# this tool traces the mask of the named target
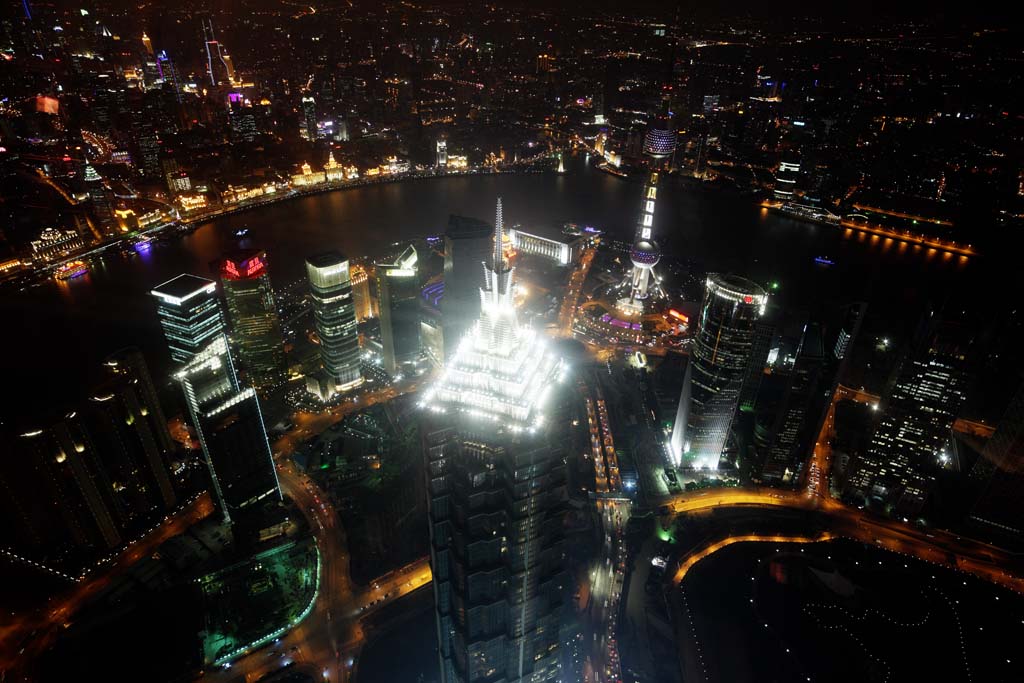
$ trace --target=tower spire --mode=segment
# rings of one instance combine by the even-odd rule
[[[503,214],[501,197],[499,195],[497,202],[495,224],[495,235],[493,265],[494,273],[499,273],[503,270],[502,257]]]

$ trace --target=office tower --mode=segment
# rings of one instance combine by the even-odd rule
[[[773,198],[782,202],[786,202],[790,201],[794,198],[797,182],[799,178],[801,168],[798,160],[794,158],[788,158],[790,159],[781,161],[775,175],[775,185],[773,191]]]
[[[315,327],[319,340],[324,382],[320,382],[318,392],[322,398],[357,387],[362,383],[358,332],[351,285],[348,259],[336,251],[329,251],[307,258],[306,265],[313,303]]]
[[[86,163],[84,177],[86,190],[92,203],[95,214],[100,225],[105,229],[110,229],[114,222],[113,206],[104,181],[92,165]]]
[[[275,299],[268,273],[266,253],[262,250],[248,249],[235,251],[224,255],[219,262],[218,268],[227,309],[232,341],[237,349],[237,354],[247,382],[260,391],[282,386],[287,381],[287,365],[283,336]]]
[[[227,110],[232,139],[233,143],[250,143],[255,140],[257,133],[256,121],[253,107],[245,101],[241,93],[233,92],[228,95]]]
[[[216,38],[211,19],[203,19],[202,21],[207,61],[207,73],[211,86],[216,87],[220,84],[229,84],[235,81],[234,70],[226,51]]]
[[[970,521],[981,528],[986,536],[1009,537],[1019,541],[1024,534],[1024,432],[1024,383],[1015,394],[992,436],[986,444],[981,456],[971,472],[971,478],[979,483],[982,492],[970,512]]]
[[[452,354],[462,338],[479,317],[481,308],[479,290],[483,283],[482,264],[486,263],[493,248],[492,236],[493,228],[485,222],[474,218],[451,215],[445,234],[444,293],[440,303],[442,318],[444,353],[446,358]]]
[[[365,267],[357,264],[351,264],[350,269],[350,278],[357,322],[361,322],[378,316],[378,301],[371,295],[370,278]]]
[[[384,367],[389,374],[395,375],[401,364],[416,361],[420,354],[420,290],[417,264],[418,256],[415,247],[409,245],[394,262],[376,264],[377,284],[380,306],[381,335]]]
[[[630,253],[632,267],[622,287],[628,287],[628,295],[618,300],[617,307],[624,313],[631,315],[639,315],[643,313],[645,304],[650,294],[661,291],[653,272],[654,267],[660,259],[660,249],[653,236],[655,207],[657,198],[658,172],[651,172],[644,187],[640,216],[635,231],[634,241]]]
[[[822,330],[817,323],[805,325],[773,426],[767,460],[762,468],[762,479],[767,483],[791,483],[796,479],[816,435],[812,431],[818,426],[817,413],[821,407],[815,399],[821,392],[819,388],[827,358]]]
[[[752,343],[750,360],[739,398],[739,409],[743,411],[752,411],[755,407],[758,395],[768,362],[768,357],[777,332],[776,307],[766,308],[766,313],[756,321],[755,326],[754,338]]]
[[[671,440],[672,455],[687,466],[716,469],[729,435],[752,350],[756,323],[766,308],[768,296],[760,286],[746,279],[732,275],[710,274],[707,279],[697,331],[692,341],[690,358]]]
[[[564,442],[566,427],[559,415],[557,383],[566,370],[562,361],[552,351],[541,334],[518,325],[513,304],[512,272],[503,262],[501,252],[502,215],[499,199],[492,254],[486,266],[486,283],[480,292],[481,310],[478,320],[453,353],[440,380],[427,391],[420,406],[426,411],[423,431],[427,463],[430,542],[442,683],[554,681],[559,675],[559,627],[567,578],[563,568],[563,506],[567,499],[563,456],[556,444]]]
[[[224,332],[224,323],[216,293],[216,283],[190,274],[182,274],[154,288],[151,293],[157,300],[157,312],[172,360],[179,363],[187,362],[215,338]]]
[[[201,446],[218,502],[227,521],[264,501],[281,499],[281,493],[257,395],[252,387],[244,387],[239,383],[225,335],[221,334],[191,359],[175,376],[182,386],[192,423]]]
[[[436,141],[436,166],[443,168],[447,166],[448,157],[447,150],[447,144],[446,140],[440,139]]]
[[[318,138],[316,108],[316,104],[315,99],[311,96],[307,95],[302,97],[301,101],[303,114],[303,125],[304,137],[310,141],[314,141]]]
[[[947,465],[950,458],[947,449],[953,423],[964,400],[967,382],[965,359],[967,343],[961,332],[950,325],[942,325],[939,329],[928,334],[923,344],[913,351],[903,363],[893,388],[883,401],[883,416],[865,453],[851,468],[845,494],[858,500],[879,505],[888,512],[900,517],[913,517],[920,513],[930,493],[935,472]]]

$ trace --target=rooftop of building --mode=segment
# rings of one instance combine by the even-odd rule
[[[339,251],[335,250],[331,250],[312,255],[306,258],[307,263],[312,266],[318,268],[324,268],[343,263],[349,259]]]
[[[152,293],[158,297],[182,301],[216,284],[208,279],[189,274],[181,274],[153,288]]]

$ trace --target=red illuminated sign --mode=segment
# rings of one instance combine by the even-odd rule
[[[227,278],[236,279],[254,277],[261,274],[265,267],[265,263],[262,257],[256,257],[237,263],[229,259],[224,260],[222,272]]]
[[[745,295],[743,300],[745,304],[749,304],[753,303],[753,297],[750,295]]]

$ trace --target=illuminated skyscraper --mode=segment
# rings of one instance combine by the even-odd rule
[[[213,27],[212,20],[205,18],[202,22],[207,60],[207,75],[212,86],[227,85],[234,81],[234,69],[226,51],[216,38]]]
[[[486,221],[451,214],[445,236],[444,289],[440,304],[442,319],[444,353],[446,358],[452,354],[465,333],[471,328],[479,316],[481,308],[479,290],[483,283],[482,266],[488,259],[493,247],[493,228]]]
[[[443,139],[439,139],[436,143],[436,166],[443,168],[447,166],[448,157],[447,148],[447,141]]]
[[[380,316],[384,366],[388,373],[394,375],[402,363],[415,361],[420,355],[420,291],[416,249],[409,245],[396,260],[390,263],[376,264],[377,283],[380,305]]]
[[[503,263],[501,251],[502,211],[499,199],[492,254],[485,267],[486,283],[480,292],[481,310],[478,320],[454,351],[439,381],[426,392],[420,405],[428,412],[423,429],[427,461],[431,556],[442,683],[554,681],[559,679],[559,627],[568,579],[565,572],[562,528],[567,497],[563,456],[558,444],[564,442],[566,427],[561,418],[557,384],[567,369],[539,333],[519,326],[513,304],[512,270]]]
[[[264,501],[281,499],[281,493],[257,395],[252,387],[243,387],[239,382],[229,350],[226,337],[223,333],[187,363],[175,376],[182,386],[192,423],[198,437],[210,474],[214,492],[225,518],[230,521],[232,517]]]
[[[764,312],[768,297],[762,288],[749,280],[732,275],[710,274],[707,279],[697,331],[692,341],[690,358],[671,439],[671,452],[684,466],[716,469],[729,435],[752,352],[756,322]]]
[[[321,358],[325,382],[320,383],[318,392],[325,399],[331,394],[349,390],[362,384],[358,331],[351,285],[348,259],[339,253],[332,251],[309,257],[306,261],[307,275],[310,283],[316,332],[319,338]]]
[[[108,230],[112,229],[114,222],[113,206],[104,181],[92,165],[87,163],[85,167],[84,179],[86,189],[93,206],[96,217],[103,229]]]
[[[628,287],[628,295],[618,300],[617,307],[626,314],[638,315],[643,313],[646,301],[652,293],[661,294],[661,289],[653,272],[653,268],[659,261],[661,256],[660,249],[653,236],[655,210],[659,177],[657,172],[651,172],[644,187],[640,216],[636,228],[634,240],[630,255],[632,269],[622,287]]]
[[[775,174],[775,185],[773,191],[773,197],[777,200],[783,202],[791,201],[794,197],[797,183],[801,169],[799,162],[794,158],[788,158],[790,159],[781,161]]]
[[[188,274],[182,274],[154,288],[151,293],[157,300],[157,312],[172,360],[176,362],[186,362],[224,331],[224,322],[216,292],[216,282]]]
[[[316,107],[315,99],[311,96],[307,95],[302,97],[301,101],[303,114],[303,129],[306,139],[310,141],[314,141],[318,138]]]
[[[236,251],[225,255],[219,262],[219,271],[231,329],[231,338],[237,349],[238,357],[247,381],[260,391],[282,385],[287,380],[287,365],[282,332],[274,295],[267,270],[266,252],[251,249]]]
[[[350,267],[350,275],[356,319],[359,323],[378,316],[378,303],[372,295],[370,288],[370,278],[365,267],[353,263]]]

